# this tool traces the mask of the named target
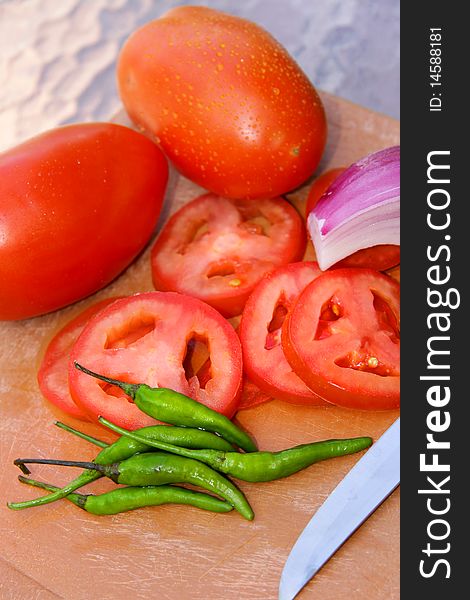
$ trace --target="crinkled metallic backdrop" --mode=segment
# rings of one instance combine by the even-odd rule
[[[394,117],[399,117],[399,0],[213,0],[189,2],[170,0],[0,0],[0,150],[5,148],[48,128],[70,122],[105,119],[115,112],[119,104],[114,79],[114,67],[119,48],[130,33],[141,24],[155,18],[173,6],[188,4],[208,5],[254,20],[270,31],[293,55],[317,87]]]

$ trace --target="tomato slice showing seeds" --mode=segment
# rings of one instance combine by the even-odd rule
[[[331,403],[347,407],[378,410],[398,407],[400,399],[400,367],[399,284],[389,277],[371,269],[335,269],[322,275],[309,284],[300,295],[283,325],[282,342],[286,358],[299,376],[310,388]]]
[[[316,262],[298,262],[281,267],[266,275],[251,294],[244,309],[240,326],[240,337],[242,344],[245,374],[267,395],[293,403],[316,405],[325,403],[319,396],[311,391],[292,369],[285,357],[281,342],[281,330],[285,318],[298,296],[309,283],[322,274]]]
[[[74,360],[96,372],[131,383],[145,383],[153,387],[166,387],[187,395],[229,417],[233,416],[238,407],[242,380],[242,357],[239,339],[231,325],[214,309],[197,299],[171,292],[148,292],[121,299],[111,305],[88,323],[74,346],[69,367],[69,382],[73,400],[96,421],[100,415],[124,427],[133,429],[156,422],[143,413],[117,388],[102,383],[78,371],[73,365]],[[201,366],[205,364],[205,377],[198,376]]]
[[[278,266],[302,259],[305,250],[306,236],[304,224],[299,214],[286,200],[279,198],[260,200],[256,202],[225,199],[212,194],[205,194],[193,200],[172,216],[161,232],[152,250],[152,276],[156,289],[167,291],[176,291],[196,297],[206,302],[228,317],[240,314],[249,295],[263,275]]]

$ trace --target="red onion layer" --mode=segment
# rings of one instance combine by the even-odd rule
[[[331,185],[308,216],[307,224],[320,268],[325,270],[340,260],[361,249],[381,244],[400,244],[400,146],[394,146],[372,154],[351,165]]]

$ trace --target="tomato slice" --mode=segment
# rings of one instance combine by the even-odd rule
[[[102,300],[84,310],[57,332],[48,344],[37,375],[38,383],[41,392],[46,399],[63,411],[76,419],[88,421],[89,419],[86,413],[79,408],[72,399],[69,389],[68,378],[68,366],[71,349],[88,321],[105,307],[118,299],[114,297]]]
[[[286,357],[294,370],[306,383],[309,387],[328,401],[341,406],[375,410],[399,407],[400,384],[399,284],[388,276],[369,269],[337,269],[323,274],[308,285],[300,295],[284,323],[282,334],[282,343]]]
[[[302,259],[307,241],[305,228],[299,213],[283,198],[264,199],[257,202],[225,199],[212,194],[205,194],[193,200],[172,216],[161,232],[152,250],[152,274],[155,287],[160,290],[181,292],[198,298],[206,302],[228,317],[240,314],[249,295],[263,275],[278,266]]]
[[[74,361],[104,375],[133,383],[145,383],[153,387],[166,387],[187,395],[229,417],[233,416],[238,406],[242,380],[242,357],[239,339],[231,325],[214,309],[197,299],[172,292],[148,292],[121,299],[106,308],[88,323],[73,348],[69,365],[69,384],[73,400],[95,420],[101,415],[124,427],[133,429],[154,423],[154,420],[144,414],[116,387],[104,384],[78,371],[73,365]],[[202,358],[202,352],[194,350],[197,345],[205,347],[210,361],[210,375],[200,381],[196,372],[208,361]],[[197,355],[197,367],[191,360]]]
[[[374,269],[380,271],[384,271],[393,267],[400,263],[400,246],[394,245],[379,245],[368,248],[364,248],[338,262],[332,268],[336,268],[353,267]],[[316,179],[310,189],[306,205],[306,217],[311,212],[318,202],[321,197],[325,194],[330,186],[341,173],[346,169],[342,167],[332,169],[325,172]]]
[[[244,377],[241,398],[238,410],[242,410],[249,409],[269,401],[275,399],[258,388],[251,380],[246,377]]]
[[[323,400],[310,390],[296,374],[285,358],[281,342],[281,334],[282,326],[288,312],[303,289],[322,273],[316,262],[298,262],[281,267],[266,275],[261,281],[250,296],[243,311],[239,332],[242,346],[245,373],[261,390],[270,396],[297,404],[325,404]]]
[[[241,410],[248,409],[271,400],[273,400],[273,398],[262,391],[251,381],[244,375],[243,380],[240,402],[237,410]],[[204,363],[202,361],[206,355],[199,350],[201,349],[195,348],[194,353],[196,359],[194,364],[197,371],[197,376],[201,384],[204,384],[210,377],[210,360],[206,357]],[[239,330],[239,324],[241,316],[237,316],[228,321],[237,333]]]
[[[394,245],[378,245],[371,247],[362,249],[343,259],[330,268],[368,268],[380,271],[385,271],[399,264],[400,262],[400,246]]]

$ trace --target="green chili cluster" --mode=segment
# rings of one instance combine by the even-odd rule
[[[58,426],[102,448],[93,462],[40,459],[18,459],[14,462],[27,476],[30,472],[26,464],[35,463],[79,467],[84,469],[81,475],[62,488],[20,476],[19,481],[47,490],[49,494],[29,501],[9,503],[9,508],[16,510],[42,505],[64,498],[92,514],[109,515],[144,507],[170,503],[185,504],[216,512],[228,512],[235,508],[245,519],[252,520],[255,514],[244,494],[228,477],[251,482],[270,481],[291,475],[319,461],[360,451],[370,446],[372,442],[371,437],[331,440],[300,445],[278,452],[259,451],[250,436],[226,417],[186,396],[165,388],[151,388],[144,384],[130,384],[102,376],[76,364],[77,368],[89,375],[121,387],[144,413],[170,425],[156,425],[128,431],[100,417],[100,422],[122,436],[110,445],[59,422]],[[99,495],[76,493],[76,490],[104,476],[123,486]],[[174,484],[189,484],[207,490],[210,494],[191,490]]]

